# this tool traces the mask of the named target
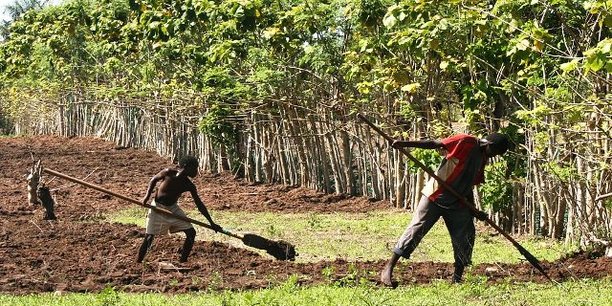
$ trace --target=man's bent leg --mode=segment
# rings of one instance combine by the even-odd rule
[[[140,247],[138,255],[137,262],[140,263],[143,261],[145,256],[147,252],[151,247],[154,239],[154,235],[150,234],[146,234]]]
[[[427,197],[423,196],[421,199],[410,224],[395,245],[392,256],[381,273],[381,282],[388,286],[392,286],[392,273],[394,268],[400,257],[409,258],[411,254],[423,238],[439,218],[440,214],[439,207],[430,201]]]
[[[195,240],[196,234],[196,232],[194,228],[191,228],[183,231],[186,235],[185,241],[183,246],[182,249],[181,255],[180,262],[186,262],[189,256],[193,246]]]
[[[457,283],[461,282],[463,273],[465,267],[471,264],[472,255],[475,239],[475,229],[472,215],[468,209],[464,208],[459,210],[451,211],[444,215],[444,219],[448,230],[450,234],[454,253],[455,264],[455,268],[452,279],[453,283]]]

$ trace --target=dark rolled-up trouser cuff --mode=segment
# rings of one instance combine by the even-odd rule
[[[393,253],[406,259],[409,259],[410,257],[410,255],[405,253],[402,249],[398,248],[393,248]]]

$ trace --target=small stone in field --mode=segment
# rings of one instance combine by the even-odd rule
[[[498,268],[494,267],[488,267],[485,269],[485,273],[488,277],[489,276],[498,271]]]

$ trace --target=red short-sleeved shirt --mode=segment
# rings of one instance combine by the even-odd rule
[[[438,176],[459,193],[467,197],[471,197],[473,186],[484,182],[484,167],[486,163],[486,156],[481,144],[481,140],[473,136],[465,134],[459,134],[441,140],[446,152],[445,158],[436,172]],[[421,192],[437,203],[444,205],[448,205],[457,202],[457,198],[443,188],[436,180],[432,177]]]

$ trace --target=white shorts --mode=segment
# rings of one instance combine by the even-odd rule
[[[146,234],[159,235],[165,235],[169,233],[173,233],[193,228],[192,223],[182,220],[157,212],[153,209],[149,209],[146,221]],[[152,201],[151,205],[171,211],[175,215],[186,217],[186,215],[181,208],[177,204],[170,206],[155,203],[155,201]]]

